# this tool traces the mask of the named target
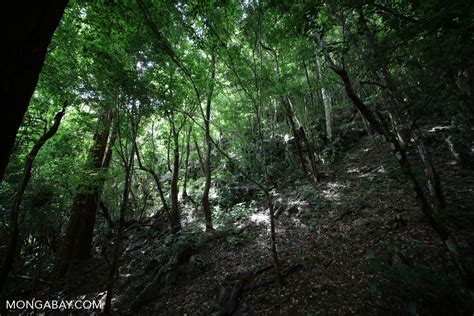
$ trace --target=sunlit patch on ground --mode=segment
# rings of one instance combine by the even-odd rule
[[[249,217],[250,221],[256,224],[269,224],[270,222],[269,216],[268,212],[261,212],[253,214]]]
[[[437,132],[440,131],[452,129],[452,126],[437,126],[432,128],[428,131],[431,133]]]
[[[352,168],[348,168],[346,171],[346,173],[352,174],[353,173],[359,173],[361,172],[360,168],[356,167],[350,167]]]
[[[321,189],[321,194],[327,199],[333,202],[339,202],[341,197],[339,190],[340,192],[340,190],[345,188],[346,186],[342,184],[335,182],[328,182],[326,185],[326,189]]]

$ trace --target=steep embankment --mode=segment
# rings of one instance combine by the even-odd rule
[[[372,138],[364,136],[347,151],[345,155],[325,171],[324,180],[316,184],[304,181],[292,184],[278,192],[278,248],[285,276],[283,285],[279,287],[273,278],[269,246],[269,226],[267,211],[257,203],[228,210],[232,223],[219,229],[213,234],[205,234],[196,226],[178,238],[159,236],[148,226],[141,224],[128,229],[125,256],[118,283],[116,307],[122,313],[209,314],[235,310],[248,314],[301,313],[328,314],[396,314],[412,312],[431,314],[457,312],[465,308],[454,290],[460,281],[450,256],[416,205],[412,196],[387,148],[378,140],[378,147]],[[444,184],[449,213],[446,217],[464,247],[469,247],[468,240],[474,240],[470,234],[474,196],[473,187],[473,173],[456,166],[443,146],[435,146],[434,157]],[[103,277],[106,273],[106,264],[89,273],[73,290],[62,292],[68,296],[84,294],[92,298],[103,298]]]

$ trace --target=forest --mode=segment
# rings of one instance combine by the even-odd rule
[[[30,314],[213,315],[470,315],[474,314],[474,8],[467,0],[312,0],[290,1],[256,0],[145,0],[121,1],[51,0],[13,3],[2,12],[3,41],[0,65],[2,116],[0,159],[0,311],[2,315]]]

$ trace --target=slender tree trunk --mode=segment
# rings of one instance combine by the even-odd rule
[[[394,133],[390,131],[382,116],[375,115],[363,102],[358,96],[354,90],[350,79],[345,69],[338,66],[332,61],[327,51],[324,43],[318,33],[318,38],[326,60],[330,67],[342,80],[347,94],[353,104],[367,120],[371,126],[389,142],[402,170],[412,187],[416,195],[416,199],[421,209],[452,255],[455,262],[468,287],[474,288],[474,274],[460,250],[456,241],[439,217],[439,209],[433,207],[427,198],[422,187],[413,172],[405,151]]]
[[[308,176],[308,171],[306,165],[306,161],[304,157],[304,151],[300,133],[295,121],[295,117],[293,109],[290,101],[288,95],[283,95],[280,99],[284,109],[285,109],[286,118],[289,125],[294,138],[297,151],[302,170],[305,177]],[[260,42],[260,46],[265,49],[269,51],[273,54],[275,61],[275,76],[278,82],[280,75],[280,69],[279,65],[278,56],[276,52],[273,48],[268,47],[264,45]]]
[[[260,34],[261,32],[261,12],[259,7],[257,18],[257,30],[252,53],[253,61],[253,68],[256,97],[255,102],[253,102],[257,124],[256,124],[260,150],[262,157],[262,167],[264,173],[265,185],[262,187],[264,192],[269,212],[270,224],[270,244],[271,254],[275,270],[275,276],[279,286],[283,282],[281,274],[281,267],[277,249],[276,238],[276,228],[273,199],[269,191],[270,186],[270,182],[267,167],[267,155],[264,142],[260,113],[263,103],[261,79],[263,63],[263,54],[261,49],[265,47],[261,42]],[[259,48],[259,55],[260,69],[259,68],[260,77],[257,72],[257,62],[255,54],[258,46]],[[276,68],[276,75],[279,76],[279,72],[278,61],[276,53],[272,50],[275,56]]]
[[[324,86],[322,82],[322,68],[319,59],[319,57],[316,58],[316,63],[318,71],[318,78],[319,76],[321,94],[324,107],[325,114],[326,130],[326,134],[329,141],[331,141],[333,137],[332,118],[331,112],[332,112],[331,96],[327,90]]]
[[[305,59],[303,59],[303,66],[304,68],[306,81],[308,86],[309,92],[311,108],[314,110],[315,106],[314,97],[314,93],[313,88],[311,83],[307,65]]]
[[[181,230],[181,221],[179,205],[178,197],[179,193],[178,183],[179,179],[179,136],[176,130],[173,117],[170,118],[170,123],[172,131],[173,145],[174,143],[173,154],[173,164],[171,184],[171,210],[170,214],[171,232],[176,233]]]
[[[304,130],[303,126],[300,126],[299,133],[301,136],[303,144],[305,144],[306,150],[307,153],[310,161],[311,171],[312,177],[313,175],[313,179],[316,183],[319,179],[319,172],[316,161],[315,152],[312,142],[308,139]]]
[[[2,181],[11,151],[14,145],[17,132],[20,126],[39,77],[52,36],[62,16],[68,0],[53,0],[51,1],[35,1],[27,3],[21,2],[13,2],[3,8],[0,24],[5,36],[2,36],[2,47],[0,61],[0,76],[1,80],[0,103],[7,108],[2,115],[2,136],[0,144],[0,181]]]
[[[107,147],[108,146],[104,159],[101,166],[104,170],[104,171],[108,170],[109,167],[112,159],[113,153],[113,148],[115,144],[115,142],[117,138],[117,132],[118,127],[114,124],[114,128],[113,126],[112,131]],[[113,116],[117,115],[113,112]],[[110,118],[113,119],[113,118],[114,117]]]
[[[37,293],[38,289],[38,283],[41,277],[42,271],[43,271],[44,251],[45,246],[46,242],[46,236],[47,232],[42,232],[42,237],[41,235],[39,239],[38,237],[39,248],[37,256],[36,268],[35,275],[32,287],[32,296],[35,297]]]
[[[205,134],[205,143],[206,145],[204,161],[204,171],[206,180],[203,192],[202,200],[202,204],[205,220],[206,230],[213,230],[212,216],[212,212],[209,199],[209,194],[211,183],[211,152],[212,146],[210,138],[210,123],[211,105],[214,87],[215,75],[216,71],[215,58],[215,49],[213,45],[211,48],[211,80],[207,98],[205,114],[204,120]]]
[[[61,120],[64,115],[67,104],[67,100],[64,104],[63,109],[55,115],[54,122],[50,129],[40,137],[40,138],[33,147],[26,159],[22,177],[16,192],[15,198],[10,210],[10,231],[9,240],[4,262],[0,276],[0,289],[1,291],[5,290],[8,278],[9,275],[12,269],[16,254],[20,252],[19,237],[19,217],[21,201],[31,176],[31,172],[35,158],[40,150],[47,141],[55,135],[59,127]]]
[[[287,96],[283,96],[282,99],[282,103],[284,106],[286,111],[285,112],[287,116],[287,120],[293,135],[298,155],[302,170],[306,178],[307,174],[308,176],[308,171],[306,165],[306,161],[304,157],[304,151],[303,149],[301,137],[300,137],[298,129],[294,121],[294,114]]]
[[[114,246],[113,258],[109,274],[109,278],[107,288],[107,293],[104,311],[105,316],[111,314],[111,301],[113,296],[115,281],[117,275],[119,271],[119,263],[122,250],[122,239],[128,208],[128,204],[132,179],[133,167],[136,148],[136,135],[138,126],[134,126],[134,131],[132,137],[132,147],[128,159],[124,159],[125,165],[125,181],[120,212],[120,215],[118,229]]]
[[[108,170],[112,159],[113,153],[113,149],[117,135],[117,126],[114,125],[108,144],[108,147],[102,164],[102,168],[104,171]],[[102,214],[106,220],[108,225],[109,232],[111,232],[111,229],[114,228],[114,223],[111,214],[101,198],[101,192],[99,192],[98,199],[98,208],[102,209]],[[101,189],[104,185],[100,185]],[[102,180],[105,181],[105,179]]]
[[[198,157],[198,161],[200,166],[201,171],[205,176],[204,164],[201,152],[199,145],[195,136],[193,134],[193,142],[195,147],[196,153]]]
[[[408,110],[404,120],[408,120],[414,126],[410,129],[403,124],[403,117],[402,110],[404,103],[408,102],[408,96],[402,95],[389,72],[386,64],[379,55],[379,50],[374,33],[370,31],[361,5],[359,2],[357,9],[360,16],[359,22],[362,27],[365,36],[368,42],[369,49],[371,55],[367,53],[355,44],[354,45],[358,50],[361,57],[367,64],[371,65],[370,70],[383,81],[388,92],[388,98],[386,93],[385,95],[386,103],[390,105],[390,117],[394,133],[396,134],[401,146],[406,147],[411,137],[412,132],[415,145],[417,146],[419,155],[423,164],[426,177],[426,186],[430,203],[434,209],[444,208],[445,204],[440,180],[438,175],[431,160],[421,132],[417,127]]]
[[[419,154],[424,166],[424,170],[426,178],[427,190],[430,197],[430,201],[433,209],[437,209],[439,210],[444,209],[445,205],[444,195],[443,194],[439,176],[434,167],[429,155],[427,146],[424,141],[420,130],[416,128],[413,132],[413,137],[417,146]]]
[[[138,210],[139,206],[139,197],[138,199],[133,188],[132,186],[130,189],[130,198],[129,198],[132,208],[134,211]]]
[[[301,155],[305,163],[303,152],[304,153],[305,151],[307,155],[310,162],[311,171],[310,173],[314,181],[317,182],[319,178],[319,172],[317,167],[313,145],[307,137],[303,126],[298,120],[297,116],[295,115],[293,110],[293,106],[288,95],[286,98],[288,104],[291,111],[291,116],[295,118],[299,126],[299,128],[294,132],[298,137],[298,142],[300,146]]]
[[[184,172],[184,177],[182,195],[182,199],[184,200],[188,197],[187,190],[187,185],[189,174],[189,166],[190,146],[190,138],[192,131],[192,126],[191,124],[187,132],[186,139],[185,153]]]
[[[300,127],[300,131],[303,139],[303,141],[306,145],[306,149],[309,157],[313,178],[314,182],[319,180],[319,173],[316,161],[316,154],[315,147],[311,139],[312,131],[311,133],[310,124],[308,118],[308,111],[305,105],[305,116],[303,121],[310,136],[310,138],[307,137],[305,132],[303,126]],[[303,60],[303,65],[305,73],[306,80],[310,93],[310,104],[313,111],[315,107],[313,88],[310,81],[310,77],[308,72],[308,68],[304,59]]]
[[[137,160],[139,165],[140,169],[150,174],[153,178],[158,191],[159,195],[162,205],[164,211],[167,216],[168,222],[169,220],[170,230],[172,231],[173,224],[170,213],[170,209],[165,197],[160,178],[156,172],[151,168],[144,165],[141,159],[138,147],[135,144]]]
[[[209,201],[209,194],[211,182],[211,176],[210,157],[211,153],[210,130],[210,115],[211,101],[213,93],[216,67],[215,66],[215,51],[214,43],[211,44],[211,79],[209,87],[205,114],[202,108],[201,95],[199,90],[190,70],[183,64],[168,42],[150,16],[147,8],[143,2],[139,2],[139,5],[144,17],[144,21],[153,33],[161,51],[169,57],[178,68],[182,71],[184,75],[191,83],[196,96],[197,105],[199,106],[205,127],[205,133],[206,149],[204,165],[204,170],[206,181],[203,193],[202,202],[203,211],[205,218],[206,229],[211,230],[213,229],[212,222],[212,212]]]
[[[111,214],[109,210],[105,204],[102,200],[101,199],[99,203],[99,207],[102,211],[101,213],[107,222],[108,226],[109,232],[111,232],[111,229],[115,227]]]
[[[441,209],[445,207],[445,203],[440,180],[438,175],[430,158],[428,150],[421,132],[415,125],[412,132],[414,142],[417,147],[419,155],[423,164],[426,178],[426,186],[430,203],[434,209]],[[381,78],[385,83],[390,93],[391,100],[387,100],[389,104],[392,104],[393,111],[395,115],[397,122],[401,121],[400,115],[397,110],[402,106],[403,100],[408,100],[407,96],[402,97],[400,92],[394,82],[385,66],[381,67]],[[404,145],[408,140],[410,135],[404,135],[408,132],[404,132],[402,128],[397,129],[402,131],[402,137],[399,135],[403,142]],[[406,116],[412,121],[410,113]]]
[[[168,134],[167,143],[167,152],[166,159],[167,167],[169,172],[172,172],[171,163],[170,153],[171,143],[172,134],[171,127]]]
[[[391,105],[391,112],[395,125],[394,130],[397,134],[400,141],[404,147],[409,142],[410,136],[410,130],[403,125],[401,109],[403,108],[404,103],[408,102],[409,97],[403,94],[399,89],[392,77],[385,62],[379,56],[379,50],[374,33],[370,31],[361,5],[360,4],[357,8],[361,18],[360,23],[363,29],[375,62],[376,66],[372,71],[384,82],[389,94],[390,99],[386,102]],[[423,136],[421,132],[417,127],[409,111],[407,111],[406,119],[408,119],[413,126],[413,138],[418,150],[419,155],[423,163],[426,179],[426,186],[428,193],[429,202],[434,212],[439,213],[444,209],[445,205],[440,179],[429,156],[428,150],[425,144]],[[365,59],[369,59],[367,55]]]

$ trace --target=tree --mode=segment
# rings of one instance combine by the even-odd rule
[[[371,111],[356,93],[351,80],[347,72],[344,68],[337,65],[330,56],[325,42],[318,31],[315,32],[318,39],[326,61],[331,69],[340,77],[344,84],[345,90],[352,103],[362,114],[374,130],[380,134],[391,144],[393,152],[396,156],[400,166],[416,194],[416,197],[421,209],[429,219],[431,224],[445,244],[447,248],[451,253],[461,273],[464,277],[468,286],[472,287],[474,283],[474,275],[469,266],[456,241],[445,225],[439,218],[440,214],[439,205],[434,179],[429,177],[434,175],[427,171],[428,179],[428,187],[425,191],[422,185],[416,177],[413,171],[403,143],[404,137],[397,137],[397,131],[390,128],[382,116]],[[426,152],[422,144],[419,144],[422,160],[427,164],[427,159]],[[427,190],[431,196],[435,196],[436,201],[430,201],[430,197],[425,194]],[[387,78],[388,74],[385,72],[385,82],[391,85],[391,81]],[[415,140],[418,136],[415,133]]]
[[[119,136],[120,156],[125,172],[124,186],[120,208],[120,214],[117,232],[114,244],[113,255],[112,261],[110,265],[109,276],[107,287],[107,295],[103,313],[107,315],[111,313],[111,302],[114,290],[115,280],[119,271],[119,264],[122,251],[122,240],[124,232],[126,219],[128,211],[128,205],[136,150],[136,140],[141,117],[140,109],[137,105],[136,100],[131,100],[131,105],[129,111],[125,110],[127,122],[125,130],[126,134],[121,136],[122,132],[118,129]]]
[[[13,266],[14,260],[21,246],[18,244],[20,232],[19,231],[19,215],[22,198],[24,194],[31,176],[31,172],[33,167],[33,163],[38,153],[46,142],[55,135],[58,129],[65,112],[68,103],[65,101],[62,110],[55,115],[53,124],[39,139],[34,145],[26,159],[22,177],[18,188],[16,192],[15,198],[10,210],[10,235],[5,259],[0,276],[1,291],[5,290],[7,283],[8,276]]]
[[[2,27],[7,32],[4,40],[0,66],[2,75],[2,87],[0,97],[1,103],[9,106],[9,110],[4,119],[4,133],[0,150],[0,180],[3,180],[4,173],[15,141],[16,135],[28,106],[31,97],[34,91],[47,52],[47,48],[68,2],[67,0],[56,0],[45,3],[41,2],[32,3],[27,6],[17,3],[10,6],[8,10],[3,10]]]
[[[93,138],[93,143],[90,149],[89,158],[90,164],[84,174],[85,177],[96,174],[96,176],[79,185],[76,195],[73,202],[69,219],[65,232],[63,242],[58,253],[56,265],[55,269],[57,277],[62,277],[66,274],[72,263],[83,260],[92,258],[92,243],[97,211],[100,203],[100,195],[104,181],[104,175],[107,171],[111,159],[112,151],[106,156],[107,145],[111,146],[115,136],[109,138],[109,134],[114,116],[114,110],[110,109],[104,111],[98,121],[97,130]]]
[[[245,290],[288,280],[289,274],[303,265],[308,271],[321,262],[304,252],[314,246],[313,226],[317,224],[318,240],[335,240],[339,243],[321,243],[317,253],[374,249],[378,256],[387,247],[394,261],[382,269],[404,273],[414,282],[424,282],[424,270],[418,279],[419,262],[428,262],[438,250],[453,257],[445,272],[433,264],[433,273],[441,273],[466,297],[470,296],[460,281],[474,284],[473,270],[461,239],[470,235],[466,198],[471,192],[458,179],[470,180],[469,161],[473,162],[474,90],[472,52],[473,10],[467,1],[350,1],[308,0],[303,2],[259,1],[72,1],[61,16],[62,0],[17,8],[4,21],[9,26],[2,63],[1,97],[15,113],[7,115],[6,154],[0,157],[0,176],[6,169],[0,188],[0,211],[0,234],[0,256],[5,257],[0,283],[16,277],[33,285],[31,295],[56,292],[69,293],[55,277],[73,276],[87,284],[90,274],[106,294],[105,314],[113,313],[115,296],[127,307],[129,296],[123,293],[137,269],[144,269],[139,278],[145,289],[131,305],[139,306],[144,297],[163,294],[168,287],[175,287],[180,296],[183,283],[195,281],[205,262],[206,271],[236,272],[216,261],[215,251],[233,252],[231,269],[249,268],[226,281],[234,286],[229,294],[226,283],[219,300],[230,297],[220,311],[225,314],[238,313],[238,298]],[[442,241],[425,253],[411,236],[432,232]],[[65,100],[72,101],[58,131],[48,131],[57,106]],[[427,296],[410,298],[412,303],[429,305],[438,291],[429,289]],[[363,273],[342,284],[365,286],[362,281],[377,282]],[[386,225],[357,225],[374,208],[372,217]],[[347,265],[365,265],[364,256],[349,256]],[[457,292],[443,286],[449,298],[436,301],[453,303]],[[374,141],[386,140],[375,154],[366,134]],[[391,239],[408,251],[392,249],[384,243]],[[20,283],[10,286],[4,296],[15,296]],[[422,214],[394,211],[411,209],[416,201]],[[391,201],[401,194],[414,193],[414,199]],[[309,293],[293,291],[308,296],[303,308],[312,307]],[[357,203],[364,204],[364,212],[351,212]],[[105,263],[90,271],[87,265],[101,261]],[[142,265],[135,261],[150,256],[150,262]],[[356,233],[357,245],[345,240]],[[82,280],[81,268],[91,272]],[[448,162],[450,149],[457,160]],[[336,271],[344,265],[338,263],[329,270]],[[132,274],[122,283],[125,270]],[[404,221],[417,215],[420,221]],[[206,299],[209,293],[196,293]],[[303,243],[301,250],[291,247]],[[373,235],[390,237],[373,239]]]

